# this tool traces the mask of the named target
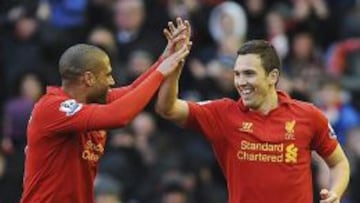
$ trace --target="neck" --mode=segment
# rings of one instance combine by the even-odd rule
[[[276,90],[272,90],[274,91],[270,91],[270,92],[267,96],[265,100],[257,110],[258,111],[262,113],[263,115],[267,115],[270,111],[278,107],[279,104],[278,97]]]
[[[82,87],[79,85],[74,84],[65,82],[63,82],[62,87],[63,91],[67,94],[72,98],[79,102],[86,103],[87,103],[87,99],[86,94]]]

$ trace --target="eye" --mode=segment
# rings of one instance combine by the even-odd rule
[[[244,73],[246,76],[255,76],[256,74],[256,72],[252,70],[245,70]]]

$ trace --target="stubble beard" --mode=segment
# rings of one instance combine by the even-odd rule
[[[102,92],[89,98],[88,102],[90,103],[105,104],[107,103],[107,99],[108,89],[107,89]]]

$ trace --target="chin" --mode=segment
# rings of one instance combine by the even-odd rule
[[[245,107],[252,109],[257,109],[258,107],[258,106],[255,102],[251,101],[248,101],[242,100]]]
[[[244,103],[244,106],[248,108],[253,109],[254,107],[255,106],[248,103]]]

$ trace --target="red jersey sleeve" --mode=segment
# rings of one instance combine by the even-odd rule
[[[43,124],[43,129],[54,133],[87,131],[121,127],[127,124],[145,107],[159,87],[164,77],[160,72],[156,71],[146,79],[132,91],[120,98],[106,105],[94,104],[84,104],[76,102],[74,99],[69,99],[57,97],[53,98],[49,98],[37,107],[37,112],[34,119],[41,120]]]
[[[328,120],[323,114],[320,110],[313,106],[312,107],[312,115],[311,115],[313,127],[314,127],[315,133],[312,139],[311,144],[311,148],[324,158],[327,158],[335,149],[338,143],[335,133]]]
[[[192,102],[188,102],[189,110],[189,115],[185,125],[186,128],[190,128],[196,130],[200,132],[208,139],[212,141],[217,140],[220,134],[221,121],[219,120],[220,116],[218,111],[219,107],[223,106],[224,100],[213,100],[215,101],[196,102],[198,103]]]
[[[109,91],[107,98],[107,103],[110,103],[119,98],[123,96],[128,93],[135,88],[140,84],[153,72],[154,72],[163,60],[163,59],[161,56],[149,69],[142,74],[134,81],[130,84],[130,85],[118,88],[114,88]]]

